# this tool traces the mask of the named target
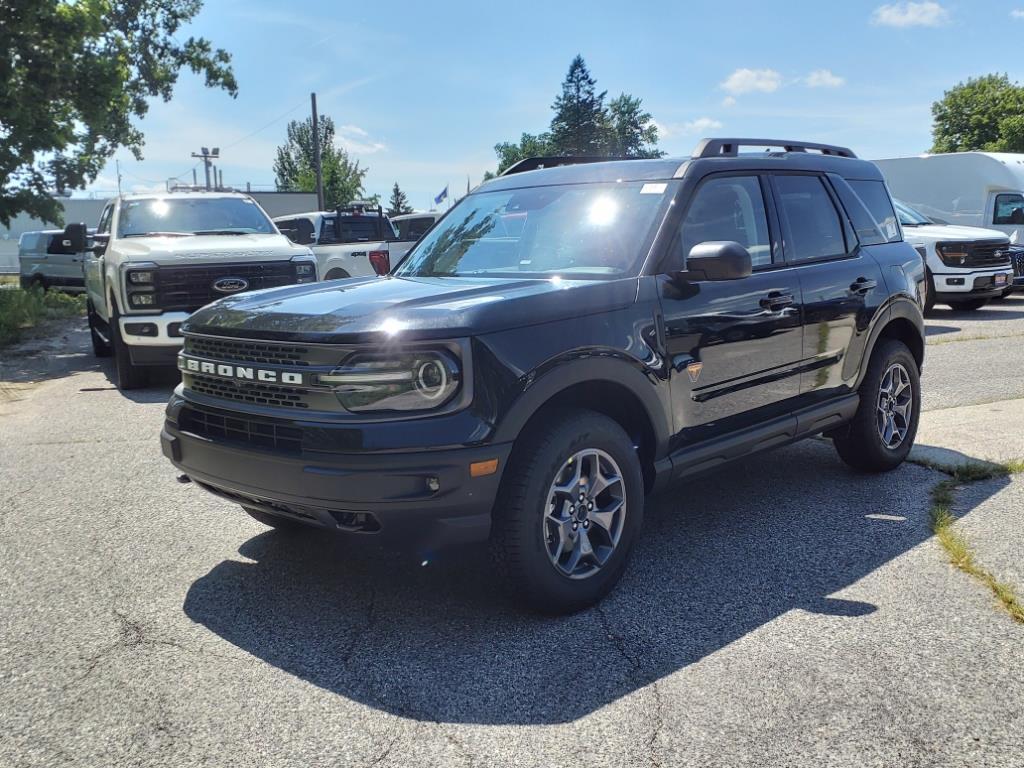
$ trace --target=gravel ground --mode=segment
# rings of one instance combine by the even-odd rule
[[[941,475],[913,464],[879,478],[849,472],[824,440],[798,444],[682,486],[652,503],[644,536],[621,586],[600,607],[560,620],[524,615],[494,591],[480,552],[421,567],[409,557],[314,535],[271,533],[230,504],[176,481],[155,440],[170,383],[124,397],[109,384],[109,368],[86,354],[87,336],[77,327],[59,341],[3,353],[0,381],[0,765],[368,765],[1020,766],[1024,758],[1024,630],[996,608],[988,592],[948,565],[928,529],[928,492]],[[928,407],[1019,397],[1023,300],[971,315],[944,313],[932,321],[924,386]],[[993,569],[1008,572],[1019,557],[1020,483],[1003,478],[962,490],[957,509],[969,538],[1002,538]],[[945,341],[995,333],[1005,339]],[[964,387],[961,368],[975,377]]]

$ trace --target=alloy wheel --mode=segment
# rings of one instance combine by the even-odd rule
[[[905,367],[899,363],[893,363],[886,371],[881,381],[878,394],[876,421],[879,435],[887,448],[894,449],[901,445],[909,432],[912,415],[913,391],[910,377]]]

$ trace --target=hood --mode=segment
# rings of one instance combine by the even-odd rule
[[[233,261],[253,261],[285,259],[310,252],[307,248],[295,245],[281,234],[246,234],[239,235],[156,236],[152,237],[122,238],[116,241],[117,251],[127,260],[179,266],[186,260],[190,263],[209,263],[229,259]]]
[[[463,337],[616,310],[634,302],[637,294],[637,277],[611,281],[464,277],[424,278],[392,277],[368,277],[260,291],[227,297],[199,310],[186,321],[183,331],[216,335],[329,343],[343,343],[399,337],[411,339]]]
[[[908,241],[929,241],[933,242],[946,241],[967,241],[1008,239],[1006,233],[1001,231],[968,226],[952,225],[930,225],[903,227],[904,238]]]

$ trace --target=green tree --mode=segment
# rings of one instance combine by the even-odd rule
[[[607,91],[596,93],[596,81],[590,74],[582,57],[578,54],[573,60],[562,86],[562,92],[551,107],[556,112],[550,127],[550,143],[559,155],[599,155],[607,153],[607,142],[609,131],[609,117],[604,101]]]
[[[1024,88],[1010,81],[1005,74],[991,74],[968,80],[945,92],[942,99],[933,104],[933,152],[938,153],[978,150],[1024,152]]]
[[[609,126],[608,151],[610,155],[626,157],[655,158],[663,156],[664,152],[656,148],[658,137],[658,129],[651,114],[642,109],[642,99],[623,93],[609,103]]]
[[[351,160],[345,150],[335,144],[335,128],[333,120],[326,116],[320,116],[318,124],[320,142],[325,206],[329,210],[364,196],[364,180],[368,169],[361,167],[358,161]],[[316,191],[316,181],[313,144],[312,117],[299,121],[290,121],[287,127],[287,142],[277,148],[277,155],[273,165],[277,189],[283,191]]]
[[[412,213],[413,209],[409,204],[407,196],[405,192],[401,190],[397,182],[395,182],[392,191],[387,212],[388,216],[395,216]]]
[[[518,144],[505,142],[495,145],[495,151],[499,160],[497,173],[500,174],[520,160],[530,157],[553,155],[558,153],[552,148],[550,134],[544,133],[537,135],[523,133]]]
[[[91,183],[118,147],[128,147],[139,160],[145,136],[131,121],[148,113],[148,99],[156,96],[168,101],[183,67],[203,76],[208,87],[223,88],[233,96],[238,92],[228,53],[203,38],[189,37],[182,43],[178,37],[182,26],[192,20],[203,6],[199,0],[0,0],[0,193],[0,224],[7,226],[19,211],[58,224],[62,210],[51,194]]]

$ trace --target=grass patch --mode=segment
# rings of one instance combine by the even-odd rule
[[[38,288],[24,290],[19,287],[0,289],[0,348],[21,339],[25,332],[47,319],[80,316],[85,312],[86,299],[84,294],[72,295],[54,291],[45,292]]]
[[[1024,624],[1024,606],[1011,585],[999,580],[979,563],[967,539],[952,527],[956,520],[952,508],[955,498],[954,493],[959,485],[1005,476],[1024,471],[1024,460],[1015,460],[1010,462],[995,464],[966,464],[953,467],[943,467],[930,463],[924,465],[946,473],[949,477],[941,481],[932,489],[931,496],[932,505],[931,512],[932,529],[953,566],[981,582],[993,593],[999,603],[1016,622]]]

